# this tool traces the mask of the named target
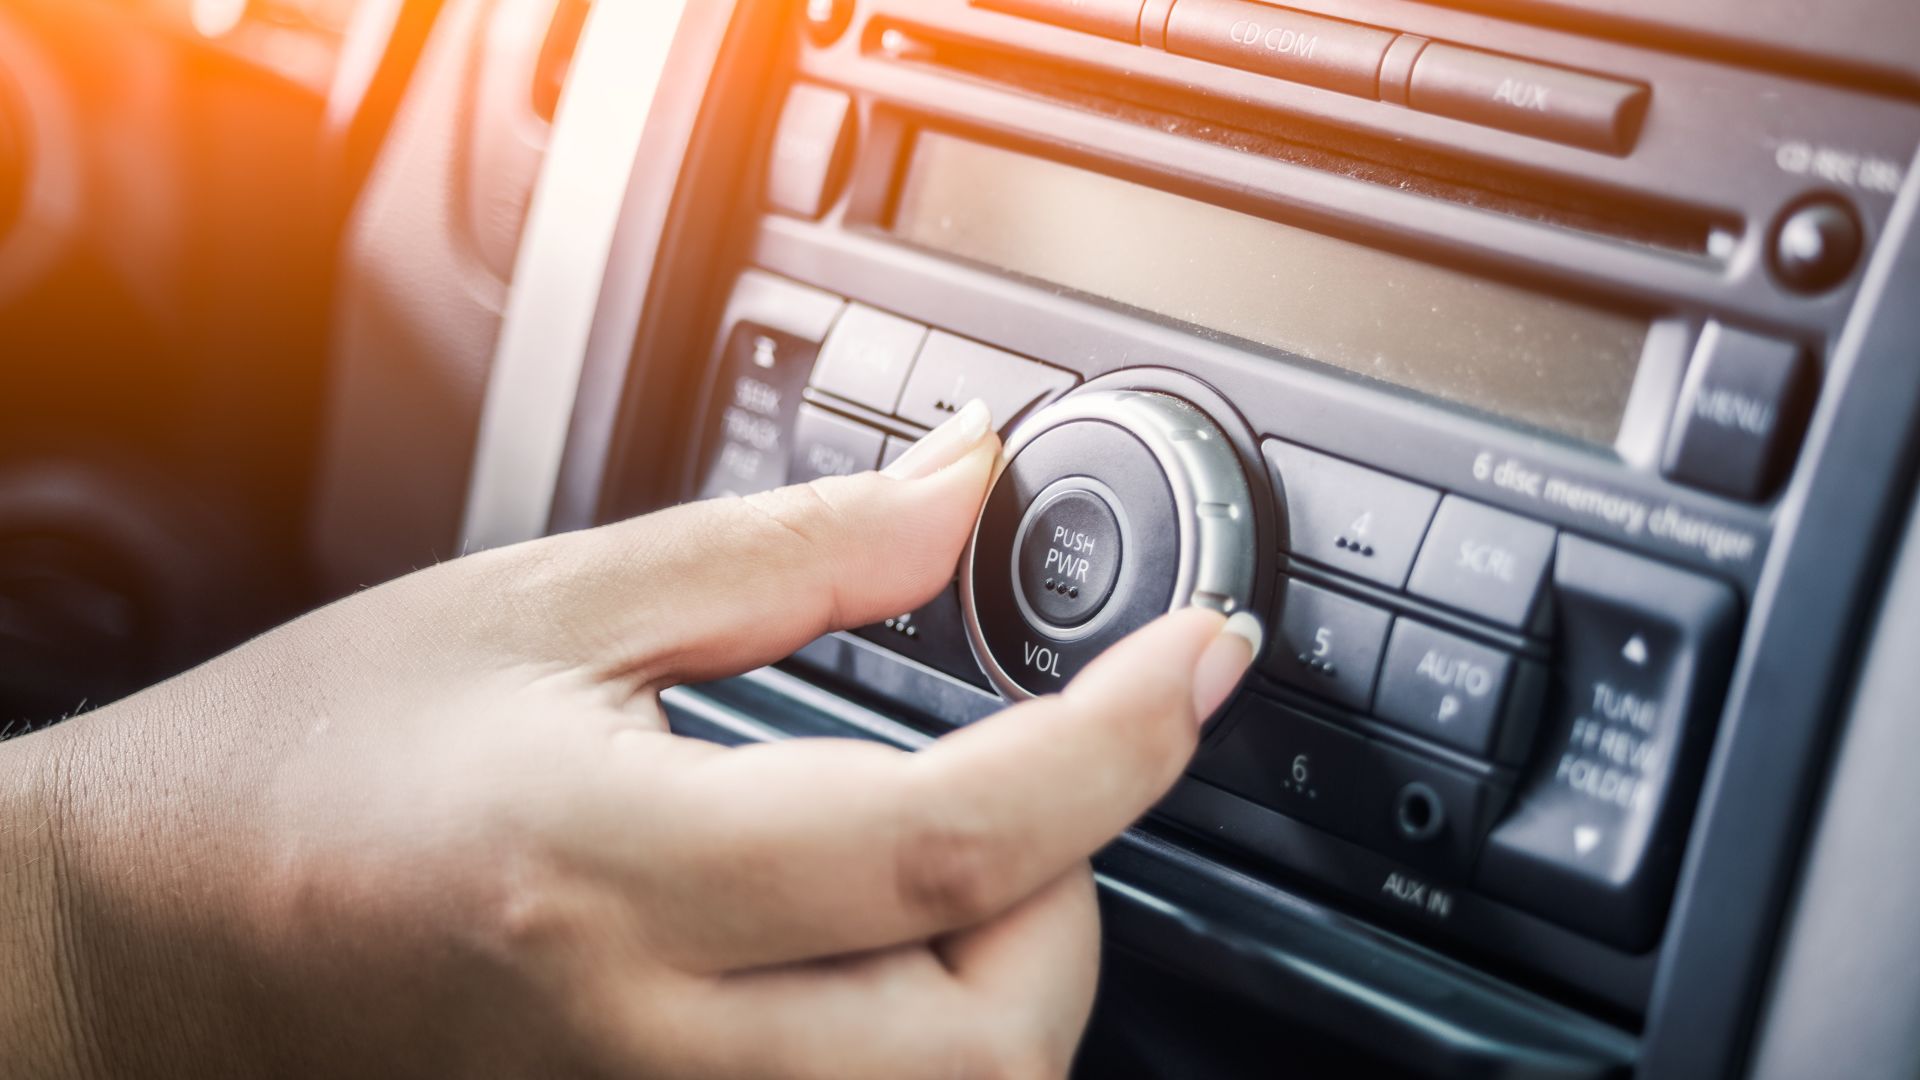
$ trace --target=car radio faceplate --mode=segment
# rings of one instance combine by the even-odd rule
[[[1167,126],[1156,132],[1013,82],[1041,76],[1043,52],[1098,70],[1109,47],[1042,26],[1017,39],[993,33],[1018,20],[948,0],[862,15],[837,44],[803,49],[803,82],[776,125],[772,213],[756,222],[722,328],[686,494],[718,495],[883,465],[973,396],[988,400],[1012,445],[960,581],[927,606],[806,651],[800,659],[939,724],[965,723],[1063,680],[1121,631],[1192,597],[1194,508],[1183,478],[1120,423],[1054,423],[1105,392],[1146,391],[1193,404],[1229,444],[1258,512],[1245,603],[1264,618],[1270,645],[1246,691],[1213,725],[1191,775],[1157,816],[1208,847],[1344,896],[1378,918],[1464,947],[1631,1013],[1642,1008],[1744,622],[1773,545],[1775,517],[1837,324],[1830,300],[1802,299],[1798,325],[1782,325],[1750,246],[1763,242],[1775,186],[1752,192],[1763,208],[1683,206],[1626,178],[1667,158],[1698,64],[1646,68],[1632,50],[1602,50],[1608,69],[1648,92],[1631,141],[1606,152],[1541,148],[1529,133],[1459,138],[1450,152],[1482,155],[1493,145],[1536,172],[1519,201],[1470,209],[1446,190],[1332,178],[1281,148],[1267,159]],[[1294,91],[1236,70],[1185,85],[1249,123]],[[1103,82],[1140,106],[1171,56]],[[1563,196],[1605,213],[1526,210],[1597,182],[1617,194]],[[1370,123],[1426,125],[1383,89]],[[1557,190],[1553,170],[1575,152],[1588,176]],[[1870,224],[1885,207],[1863,194],[1850,211]],[[1010,62],[987,78],[980,57],[998,49]],[[1032,541],[1039,524],[1060,532],[1068,547]]]
[[[1249,851],[1443,931],[1517,918],[1557,925],[1631,956],[1656,943],[1738,630],[1735,586],[1472,498],[1244,428],[1246,408],[1190,375],[1163,368],[1121,368],[1059,398],[1060,368],[967,342],[980,357],[970,392],[1000,401],[1053,401],[1009,425],[1006,464],[986,505],[954,593],[859,635],[953,679],[1016,699],[1056,688],[1108,644],[1158,613],[1193,602],[1258,613],[1270,644],[1249,687],[1213,726],[1191,775],[1212,789],[1306,826],[1315,843],[1247,844]],[[955,334],[756,271],[736,291],[698,489],[711,493],[874,467],[902,447],[911,428],[896,414],[920,356],[950,353]],[[1217,829],[1206,800],[1174,798],[1164,815],[1202,833]],[[1278,384],[1256,392],[1269,403],[1287,394]],[[815,344],[782,345],[811,328]],[[1061,540],[1033,543],[1039,525]]]
[[[1247,690],[1213,726],[1193,773],[1144,826],[1151,841],[1222,874],[1242,873],[1298,903],[1569,1004],[1629,1036],[1651,1063],[1722,1068],[1766,967],[1766,946],[1802,822],[1878,525],[1861,493],[1894,483],[1911,374],[1847,321],[1874,300],[1920,120],[1908,98],[1696,50],[1397,0],[1327,0],[1304,14],[1377,31],[1385,53],[1371,88],[1196,53],[1178,0],[1149,0],[1129,33],[1059,26],[1036,4],[863,0],[838,6],[832,32],[769,37],[754,74],[785,107],[745,107],[748,79],[714,83],[732,126],[706,122],[688,157],[693,186],[743,174],[763,181],[737,199],[694,199],[712,225],[654,262],[653,249],[618,244],[610,282],[650,280],[638,335],[626,315],[640,300],[611,284],[552,517],[564,529],[664,504],[884,464],[971,397],[986,397],[1008,436],[1068,397],[1118,386],[1196,400],[1224,432],[1245,432],[1241,471],[1272,522],[1258,527],[1253,596],[1272,645]],[[969,644],[958,582],[922,609],[813,644],[788,666],[828,697],[856,698],[930,734],[992,714],[1003,702]],[[1116,602],[1136,538],[1128,497],[1094,463],[1062,463],[1057,522],[1100,592],[1092,557],[1117,528],[1121,559],[1106,603],[1044,592],[1026,606],[1063,635],[1093,624]],[[1457,108],[1490,57],[1509,71],[1591,76],[1610,109],[1571,137]],[[911,193],[916,156],[938,145],[986,148],[990,166]],[[714,347],[699,407],[657,389],[696,378],[682,358],[696,339]],[[1087,192],[1157,196],[1102,217]],[[1018,184],[1062,177],[1050,217]],[[677,485],[658,482],[661,445],[685,446]],[[1480,321],[1485,349],[1425,331]],[[1554,400],[1571,372],[1595,376],[1578,400]],[[1342,310],[1371,312],[1372,325],[1316,322]]]

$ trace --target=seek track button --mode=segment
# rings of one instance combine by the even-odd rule
[[[1737,602],[1726,585],[1578,538],[1564,536],[1559,543],[1554,572],[1560,668],[1538,747],[1512,812],[1492,829],[1478,882],[1484,890],[1624,949],[1643,950],[1658,939],[1697,782],[1710,744],[1715,709],[1732,659]]]

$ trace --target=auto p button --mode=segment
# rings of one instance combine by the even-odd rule
[[[1121,522],[1107,499],[1077,478],[1069,478],[1042,492],[1030,507],[1016,543],[1017,579],[1025,605],[1041,622],[1062,630],[1083,626],[1097,615],[1113,592],[1124,554]]]

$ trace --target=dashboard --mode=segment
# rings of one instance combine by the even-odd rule
[[[667,507],[881,467],[974,398],[988,403],[1006,445],[1001,468],[952,583],[926,607],[816,641],[773,668],[665,695],[676,731],[725,743],[842,736],[913,749],[1062,683],[1130,630],[1191,604],[1259,616],[1267,646],[1173,793],[1095,861],[1108,950],[1081,1076],[1800,1076],[1920,1072],[1914,723],[1920,656],[1920,19],[1898,0],[1430,0],[471,0],[144,5],[201,39],[218,79],[271,79],[284,106],[182,142],[258,141],[259,190],[176,185],[297,283],[209,275],[195,299],[202,336],[160,351],[165,327],[100,344],[98,355],[203,357],[194,433],[163,432],[201,488],[90,464],[103,492],[160,520],[76,521],[21,494],[0,502],[0,549],[55,520],[128,565],[166,566],[165,618],[131,615],[116,634],[217,640],[437,560]],[[0,16],[0,330],[53,357],[70,331],[17,267],[92,245],[127,263],[109,222],[136,221],[165,194],[120,192],[109,215],[62,196],[101,148],[63,145],[61,111],[112,111],[104,101],[52,92],[56,63]],[[166,363],[8,383],[10,438],[119,383],[134,416]],[[236,473],[272,520],[187,516]],[[0,699],[62,700],[53,668],[0,678]],[[286,150],[310,129],[328,171]],[[234,312],[297,294],[287,311]]]
[[[1132,627],[1188,603],[1258,613],[1272,632],[1254,677],[1210,728],[1186,782],[1098,864],[1113,951],[1128,958],[1110,980],[1088,1054],[1166,1074],[1269,1074],[1288,1051],[1424,1075],[1797,1074],[1757,1046],[1780,943],[1800,852],[1890,536],[1910,492],[1919,371],[1912,362],[1913,157],[1920,135],[1913,69],[1874,71],[1762,13],[1711,40],[1635,5],[1438,6],[1381,0],[1281,7],[1240,0],[866,0],[781,12],[690,4],[676,14],[596,10],[523,238],[482,417],[462,536],[481,547],[657,507],[878,467],[972,397],[988,401],[1007,441],[1006,460],[951,589],[923,609],[818,642],[772,672],[675,693],[681,726],[726,741],[850,732],[910,746],[1056,686]],[[582,266],[579,231],[597,219],[607,269]],[[675,67],[702,46],[713,65],[690,77]]]

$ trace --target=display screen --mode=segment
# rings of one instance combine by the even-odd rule
[[[938,133],[922,133],[916,141],[891,228],[910,243],[1277,349],[1390,384],[1590,442],[1608,444],[1616,438],[1649,328],[1647,321],[1485,279],[1082,169]]]

